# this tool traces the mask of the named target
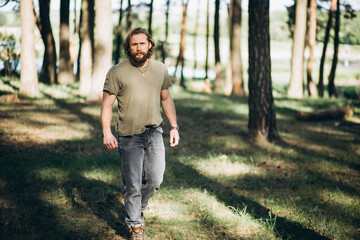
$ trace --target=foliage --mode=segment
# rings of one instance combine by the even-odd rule
[[[3,61],[4,66],[2,70],[1,71],[1,75],[9,76],[12,75],[16,74],[18,63],[19,65],[20,56],[21,55],[16,52],[16,40],[14,35],[12,34],[8,35],[0,32],[0,60]]]

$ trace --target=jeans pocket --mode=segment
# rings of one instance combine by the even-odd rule
[[[156,128],[156,131],[162,134],[163,134],[163,128],[159,126],[159,127]]]

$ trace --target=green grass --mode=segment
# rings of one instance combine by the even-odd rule
[[[181,127],[181,143],[177,148],[166,148],[167,167],[161,190],[153,197],[145,216],[147,221],[147,232],[152,239],[360,239],[360,216],[360,103],[358,98],[320,99],[289,99],[281,96],[275,97],[278,130],[283,141],[274,144],[250,139],[247,135],[248,100],[181,90],[174,86],[172,92],[177,109],[179,123]],[[0,233],[3,239],[126,239],[127,231],[123,221],[124,215],[120,161],[117,151],[106,150],[102,145],[102,136],[99,118],[100,104],[87,104],[76,92],[77,86],[48,86],[40,84],[41,97],[36,99],[21,98],[19,103],[0,103],[0,153]],[[355,115],[345,120],[314,122],[301,122],[294,119],[296,111],[308,111],[347,104],[351,103],[355,108]],[[18,93],[18,79],[2,79],[0,86],[1,95]],[[163,140],[168,144],[168,129]],[[114,107],[114,122],[116,112]]]

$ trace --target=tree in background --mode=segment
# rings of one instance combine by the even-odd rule
[[[79,60],[80,71],[79,76],[80,82],[79,91],[81,95],[86,96],[90,93],[91,86],[92,80],[92,76],[94,44],[94,0],[82,0],[81,6],[80,27],[80,47]]]
[[[153,8],[153,0],[151,0],[149,6],[149,12],[148,27],[148,31],[151,36],[152,34],[152,24]]]
[[[70,52],[70,35],[69,20],[69,16],[70,0],[61,0],[60,5],[60,44],[59,63],[59,67],[58,84],[70,84],[74,82],[73,66],[71,61]]]
[[[166,4],[165,23],[165,37],[162,48],[162,59],[164,63],[167,57],[167,53],[168,49],[167,48],[168,38],[168,34],[169,18],[170,1],[171,0],[167,0]]]
[[[55,42],[50,21],[50,15],[49,17],[50,9],[50,0],[39,0],[40,17],[39,28],[44,45],[45,49],[44,54],[42,68],[40,74],[40,80],[45,83],[53,84],[57,83],[57,70],[56,66],[57,56],[56,51]]]
[[[225,84],[222,71],[222,67],[220,57],[220,29],[219,31],[220,26],[219,22],[220,14],[220,0],[215,0],[215,5],[214,26],[214,41],[215,61],[215,69],[216,77],[214,81],[214,85],[213,87],[214,91],[220,93],[224,93],[225,89],[224,91]]]
[[[206,19],[207,17],[206,24],[206,51],[205,68],[205,81],[208,81],[208,67],[209,51],[209,34],[210,36],[209,30],[210,32],[209,23],[209,7],[210,5],[209,0],[207,0]]]
[[[194,58],[193,75],[193,79],[197,78],[196,77],[197,59],[197,36],[199,25],[200,6],[200,0],[198,0],[197,3],[197,9],[196,13],[195,26],[193,34],[193,39],[194,37],[193,44],[193,50]]]
[[[324,95],[324,85],[323,81],[324,67],[326,55],[327,46],[329,41],[330,34],[330,30],[332,26],[332,21],[335,9],[336,3],[337,5],[337,0],[331,0],[331,6],[329,11],[329,15],[325,33],[324,44],[321,58],[320,62],[319,79],[317,87],[318,89],[318,96],[323,97]]]
[[[328,79],[328,89],[329,97],[337,96],[335,85],[335,75],[338,59],[339,41],[340,21],[340,0],[337,0],[335,18],[335,26],[334,30],[335,34],[334,41],[334,49],[332,65],[330,73]]]
[[[232,83],[232,89],[231,96],[245,96],[244,86],[243,81],[242,64],[241,55],[241,17],[242,19],[241,13],[242,9],[241,8],[241,0],[231,0],[230,5],[230,52],[229,50],[230,58],[230,67]]]
[[[101,101],[103,86],[107,72],[110,68],[112,63],[112,24],[112,19],[111,0],[95,0],[95,36],[93,74],[92,79],[92,83],[90,93],[88,97],[88,101]]]
[[[185,62],[184,55],[185,50],[185,46],[186,26],[187,12],[187,8],[189,1],[190,0],[182,0],[182,16],[181,33],[180,46],[179,53],[175,67],[174,73],[174,77],[176,77],[177,70],[179,62],[180,64],[181,62],[181,73],[180,86],[183,86],[181,87],[186,88],[185,84],[185,80],[183,75],[183,71]]]
[[[265,138],[271,141],[279,138],[276,125],[276,120],[274,102],[272,93],[271,74],[270,42],[269,29],[269,0],[249,0],[249,5],[248,9],[249,13],[249,92],[249,120],[248,125],[249,135],[258,138]]]
[[[33,12],[33,0],[21,0],[20,3],[21,32],[21,55],[20,59],[21,63],[20,84],[19,92],[22,94],[33,97],[37,96],[39,94],[38,87],[38,79],[36,70],[35,59],[35,35],[34,31],[35,27],[35,20]]]
[[[122,35],[122,26],[121,24],[123,16],[123,0],[121,0],[120,3],[119,15],[119,19],[118,24],[116,30],[116,46],[115,59],[114,59],[116,64],[119,63],[120,57],[121,57],[122,45],[122,40],[123,42]]]
[[[295,26],[293,40],[292,52],[291,69],[291,75],[290,82],[288,90],[288,96],[290,97],[303,98],[303,70],[305,41],[307,16],[307,0],[296,0]]]
[[[316,38],[316,0],[310,0],[310,14],[309,21],[308,38],[309,52],[309,56],[307,66],[307,88],[309,96],[317,96],[316,86],[312,79],[312,68],[314,56],[314,50]]]
[[[128,34],[131,30],[132,20],[132,13],[131,0],[128,0],[127,16],[126,23],[126,30]]]

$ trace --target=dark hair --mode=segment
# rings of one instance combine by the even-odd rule
[[[127,36],[123,44],[123,48],[125,53],[126,53],[129,57],[131,53],[130,50],[130,40],[133,35],[141,34],[145,34],[147,36],[147,40],[151,43],[151,47],[150,47],[148,52],[149,56],[152,56],[154,52],[155,43],[151,36],[146,29],[138,27],[138,28],[133,29]]]

